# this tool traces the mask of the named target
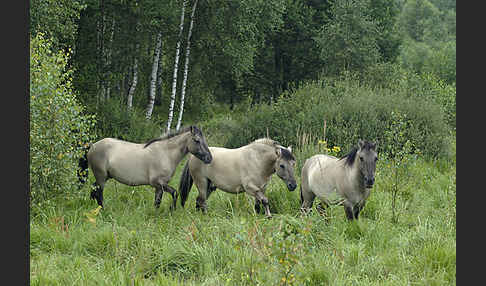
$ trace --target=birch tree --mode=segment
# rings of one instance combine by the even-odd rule
[[[190,51],[190,38],[191,38],[194,21],[194,17],[196,8],[198,1],[199,0],[195,0],[192,11],[191,16],[190,26],[189,28],[186,47],[185,63],[184,72],[184,76],[182,85],[181,96],[181,105],[180,105],[178,121],[176,126],[176,130],[179,130],[181,124],[183,112],[184,111],[185,93],[186,86],[188,74],[188,70]]]
[[[185,5],[186,7],[187,0],[184,0],[182,6],[181,16],[180,21],[180,28],[179,32],[177,45],[176,50],[176,54],[174,67],[174,71],[172,89],[170,104],[169,111],[169,115],[167,125],[167,132],[170,131],[171,123],[172,123],[174,106],[176,93],[177,81],[177,77],[179,58],[181,41],[184,23]]]
[[[148,119],[150,119],[152,114],[153,109],[155,100],[156,89],[157,71],[159,64],[160,52],[162,39],[162,35],[159,31],[156,38],[156,46],[154,52],[154,57],[151,75],[149,101],[147,106],[146,117]]]
[[[132,83],[129,90],[127,99],[127,103],[128,109],[131,109],[133,104],[133,98],[134,92],[136,88],[138,81],[138,58],[139,44],[137,44],[136,47],[136,53],[134,58],[133,71],[133,78]]]

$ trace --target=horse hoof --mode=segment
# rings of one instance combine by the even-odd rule
[[[272,215],[267,215],[266,218],[268,219],[272,219],[273,218]]]

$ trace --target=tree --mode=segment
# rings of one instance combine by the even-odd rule
[[[176,53],[174,67],[174,71],[172,87],[171,99],[170,100],[169,115],[167,125],[167,132],[170,131],[172,121],[173,117],[174,108],[176,92],[177,88],[177,76],[179,60],[180,47],[184,23],[185,5],[186,7],[187,0],[184,0],[182,4],[181,14],[178,39],[176,50]]]
[[[60,193],[76,190],[77,179],[76,174],[78,159],[81,157],[84,145],[92,140],[92,130],[95,122],[92,116],[86,115],[84,108],[77,99],[76,93],[72,86],[72,70],[66,67],[71,52],[54,51],[50,40],[45,38],[43,34],[39,32],[30,41],[30,129],[30,149],[29,153],[30,159],[30,172],[31,202],[36,203]]]
[[[159,65],[159,61],[160,53],[162,38],[161,32],[158,32],[156,39],[156,45],[154,51],[154,56],[151,76],[150,85],[150,89],[149,102],[147,106],[146,117],[148,119],[150,119],[152,114],[153,109],[155,100],[156,88],[157,72]]]
[[[320,53],[321,57],[324,62],[324,69],[327,74],[337,74],[344,70],[362,70],[366,67],[379,61],[381,58],[377,41],[379,34],[379,30],[376,23],[366,12],[368,9],[368,1],[338,0],[331,4],[330,13],[330,17],[327,23],[319,30],[318,35],[314,37],[320,48]]]
[[[66,52],[68,48],[75,50],[75,42],[78,26],[78,21],[80,17],[80,13],[86,8],[84,1],[74,0],[30,0],[30,23],[29,27],[31,36],[35,36],[39,32],[43,32],[45,37],[50,38],[53,50],[64,49]]]
[[[192,11],[190,25],[187,38],[186,49],[185,63],[184,70],[184,76],[182,85],[181,96],[181,103],[179,111],[179,115],[178,120],[176,126],[176,130],[180,130],[179,129],[181,125],[182,117],[184,109],[185,93],[188,74],[188,70],[190,51],[190,41],[192,33],[194,21],[194,17],[196,8],[198,1],[199,0],[195,0]]]

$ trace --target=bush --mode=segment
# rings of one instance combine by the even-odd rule
[[[429,93],[417,95],[408,93],[409,86],[402,84],[395,89],[379,88],[372,88],[368,84],[364,84],[352,76],[336,79],[328,79],[306,84],[302,88],[282,95],[274,105],[265,105],[254,107],[251,111],[253,116],[242,116],[237,118],[238,125],[227,131],[230,135],[225,145],[231,148],[242,146],[257,138],[265,136],[268,128],[269,136],[285,145],[297,146],[299,139],[298,133],[323,134],[324,121],[327,121],[326,136],[327,141],[348,150],[355,145],[359,138],[377,141],[385,144],[386,140],[384,133],[389,127],[393,120],[392,110],[398,112],[406,117],[409,123],[406,135],[414,145],[425,154],[432,156],[437,156],[445,153],[447,144],[444,140],[449,130],[444,119],[445,115],[441,107]],[[318,142],[309,142],[316,145]]]
[[[61,51],[57,52],[52,51],[50,41],[45,39],[43,35],[40,33],[30,41],[30,174],[31,202],[36,203],[48,198],[53,195],[71,191],[77,182],[76,173],[78,159],[81,155],[83,145],[91,140],[91,132],[95,122],[93,116],[85,115],[83,106],[77,101],[76,96],[72,88],[71,70],[66,70],[69,56]]]

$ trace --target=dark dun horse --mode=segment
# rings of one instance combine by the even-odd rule
[[[105,183],[108,179],[112,178],[121,183],[132,186],[149,185],[155,187],[155,207],[159,208],[164,190],[172,195],[173,201],[172,208],[176,208],[177,191],[167,184],[173,175],[177,166],[187,153],[191,153],[207,165],[213,160],[203,133],[195,126],[190,126],[151,140],[144,144],[133,143],[112,138],[105,138],[91,145],[87,154],[87,162],[95,177],[94,190],[91,191],[91,198],[97,200],[98,205],[103,206],[103,191]],[[80,160],[80,166],[84,166]]]
[[[311,209],[314,200],[317,195],[321,202],[320,209],[321,213],[330,204],[343,204],[346,215],[349,220],[358,219],[359,214],[365,204],[375,180],[375,173],[377,157],[376,148],[376,144],[366,141],[359,140],[358,147],[354,147],[349,154],[340,159],[333,156],[318,154],[306,160],[302,169],[301,180],[301,210],[306,213]]]
[[[271,177],[274,173],[285,182],[289,191],[293,191],[296,187],[296,181],[294,177],[294,171],[295,159],[290,150],[292,149],[281,146],[274,140],[267,138],[262,138],[242,147],[234,149],[230,149],[218,147],[209,147],[214,160],[209,164],[205,164],[193,156],[190,156],[184,168],[180,181],[179,190],[181,193],[181,204],[183,207],[193,183],[197,186],[199,193],[196,202],[196,207],[206,211],[207,206],[206,201],[213,190],[217,188],[229,193],[238,193],[245,192],[255,198],[255,209],[258,213],[260,209],[260,202],[263,206],[267,217],[271,217],[267,198],[264,194],[265,188]]]

